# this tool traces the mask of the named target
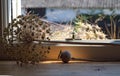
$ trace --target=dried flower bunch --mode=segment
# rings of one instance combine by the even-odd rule
[[[38,16],[31,14],[28,15],[23,16],[21,15],[17,17],[17,18],[12,20],[12,23],[10,23],[9,28],[9,30],[14,30],[12,31],[13,33],[13,37],[15,38],[18,37],[16,38],[21,40],[19,41],[29,41],[27,42],[39,39],[40,40],[47,40],[49,36],[50,30],[49,25],[46,23],[40,20],[40,18]]]
[[[37,42],[34,40],[50,40],[49,37],[50,32],[50,28],[48,24],[47,23],[42,21],[39,17],[33,14],[29,14],[24,16],[22,15],[18,16],[17,18],[12,20],[12,21],[6,29],[5,28],[4,35],[9,44],[12,45],[12,50],[9,50],[8,52],[9,56],[15,58],[17,61],[17,63],[27,63],[31,62],[29,63],[34,63],[38,62],[44,58],[45,58],[46,54],[49,53],[50,47],[48,46],[44,46],[40,43],[42,42]]]
[[[79,22],[75,22],[75,30],[74,28],[75,32],[75,35],[77,39],[80,38],[78,39],[87,40],[102,40],[107,39],[106,36],[98,25],[92,25],[88,23],[85,23],[81,21],[77,21]]]
[[[97,25],[92,25],[88,23],[85,23],[80,20],[76,22],[75,21],[75,26],[65,25],[64,28],[57,30],[56,30],[53,32],[52,33],[50,37],[51,40],[64,40],[68,38],[72,38],[73,32],[75,36],[74,38],[76,39],[87,40],[102,40],[107,39],[106,36],[106,34],[104,34],[101,28]],[[57,29],[62,27],[58,26]]]
[[[74,21],[71,22],[74,24],[70,25],[72,24],[68,25],[64,25],[64,28],[63,26],[62,28],[63,25],[59,26],[58,25],[56,29],[59,29],[54,31],[53,33],[52,31],[51,37],[50,35],[51,40],[62,40],[71,39],[75,39],[79,40],[77,39],[84,40],[102,40],[107,39],[105,32],[104,34],[101,28],[96,24],[91,23],[90,25],[89,22],[90,24],[89,19],[91,19],[87,16],[82,15],[78,15]]]
[[[56,28],[57,30],[54,31],[54,32],[52,32],[50,37],[51,40],[65,40],[66,38],[71,38],[72,37],[73,27],[69,25],[61,25],[61,26],[57,26],[57,28]],[[63,26],[63,27],[62,27]]]

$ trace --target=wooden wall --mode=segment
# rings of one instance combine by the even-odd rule
[[[23,0],[21,1],[23,9],[25,7],[64,7],[65,9],[65,7],[80,8],[114,8],[112,9],[116,8],[120,8],[120,0]]]

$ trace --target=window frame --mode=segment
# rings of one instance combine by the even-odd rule
[[[1,22],[0,29],[1,27],[0,32],[1,34],[0,35],[3,36],[3,29],[7,26],[9,21],[8,8],[8,1],[10,0],[1,0],[0,2],[1,2],[0,6],[1,4],[1,10],[0,8],[1,14],[1,20],[0,24]]]

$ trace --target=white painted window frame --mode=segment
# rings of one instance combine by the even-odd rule
[[[1,12],[2,16],[1,14],[2,18],[1,16],[2,20],[2,27],[5,27],[8,23],[9,19],[7,18],[9,18],[8,11],[8,0],[1,0]]]
[[[1,8],[0,6],[1,10],[0,13],[1,11],[1,28],[0,26],[1,30],[1,34],[3,37],[3,29],[7,26],[9,21],[8,8],[8,1],[10,0],[1,0]]]
[[[19,15],[21,15],[21,0],[6,0],[1,0],[1,6],[2,12],[1,10],[2,16],[2,24],[3,26],[7,26],[8,22],[11,22],[11,1],[12,1],[12,8],[13,12],[12,10],[13,15],[12,13],[13,18],[15,18]]]
[[[13,19],[16,18],[17,16],[21,15],[21,0],[8,0],[9,1],[9,22],[11,22],[11,19],[13,18]],[[11,1],[12,1],[12,6],[11,6]],[[11,7],[13,7],[11,8]],[[11,11],[12,10],[12,12]],[[11,16],[11,15],[13,15]],[[11,17],[13,17],[11,18]],[[12,13],[12,14],[11,14]]]
[[[0,28],[2,28],[2,36],[3,34],[3,29],[7,26],[9,22],[11,22],[12,17],[15,18],[19,15],[21,15],[21,0],[5,0],[1,0],[1,8],[0,6],[1,10],[0,13],[1,11],[1,20],[2,18],[1,23],[2,24]],[[12,11],[11,13],[11,1],[12,1],[13,13],[11,17],[11,15]]]

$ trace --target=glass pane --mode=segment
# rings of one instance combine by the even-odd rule
[[[29,14],[34,14],[41,18],[44,23],[49,25],[51,32],[50,30],[51,35],[49,36],[51,40],[62,40],[71,39],[88,40],[100,40],[115,39],[119,39],[120,37],[120,9],[112,9],[106,8],[108,9],[97,8],[71,8],[65,7],[67,8],[59,7],[38,7],[39,4],[42,4],[39,6],[46,5],[41,2],[45,3],[44,0],[40,1],[39,3],[39,0],[38,1],[34,1],[30,0],[29,1],[23,0],[21,0],[21,4],[20,9],[22,11],[19,11],[17,10],[19,6],[16,5],[17,7],[13,9],[16,9],[16,11],[22,13],[20,14],[25,16]],[[16,2],[19,5],[20,0],[16,0]],[[13,6],[15,5],[14,2],[15,0],[13,0]],[[72,5],[70,6],[72,7]],[[14,13],[14,11],[12,12]],[[14,15],[16,14],[12,14]]]

